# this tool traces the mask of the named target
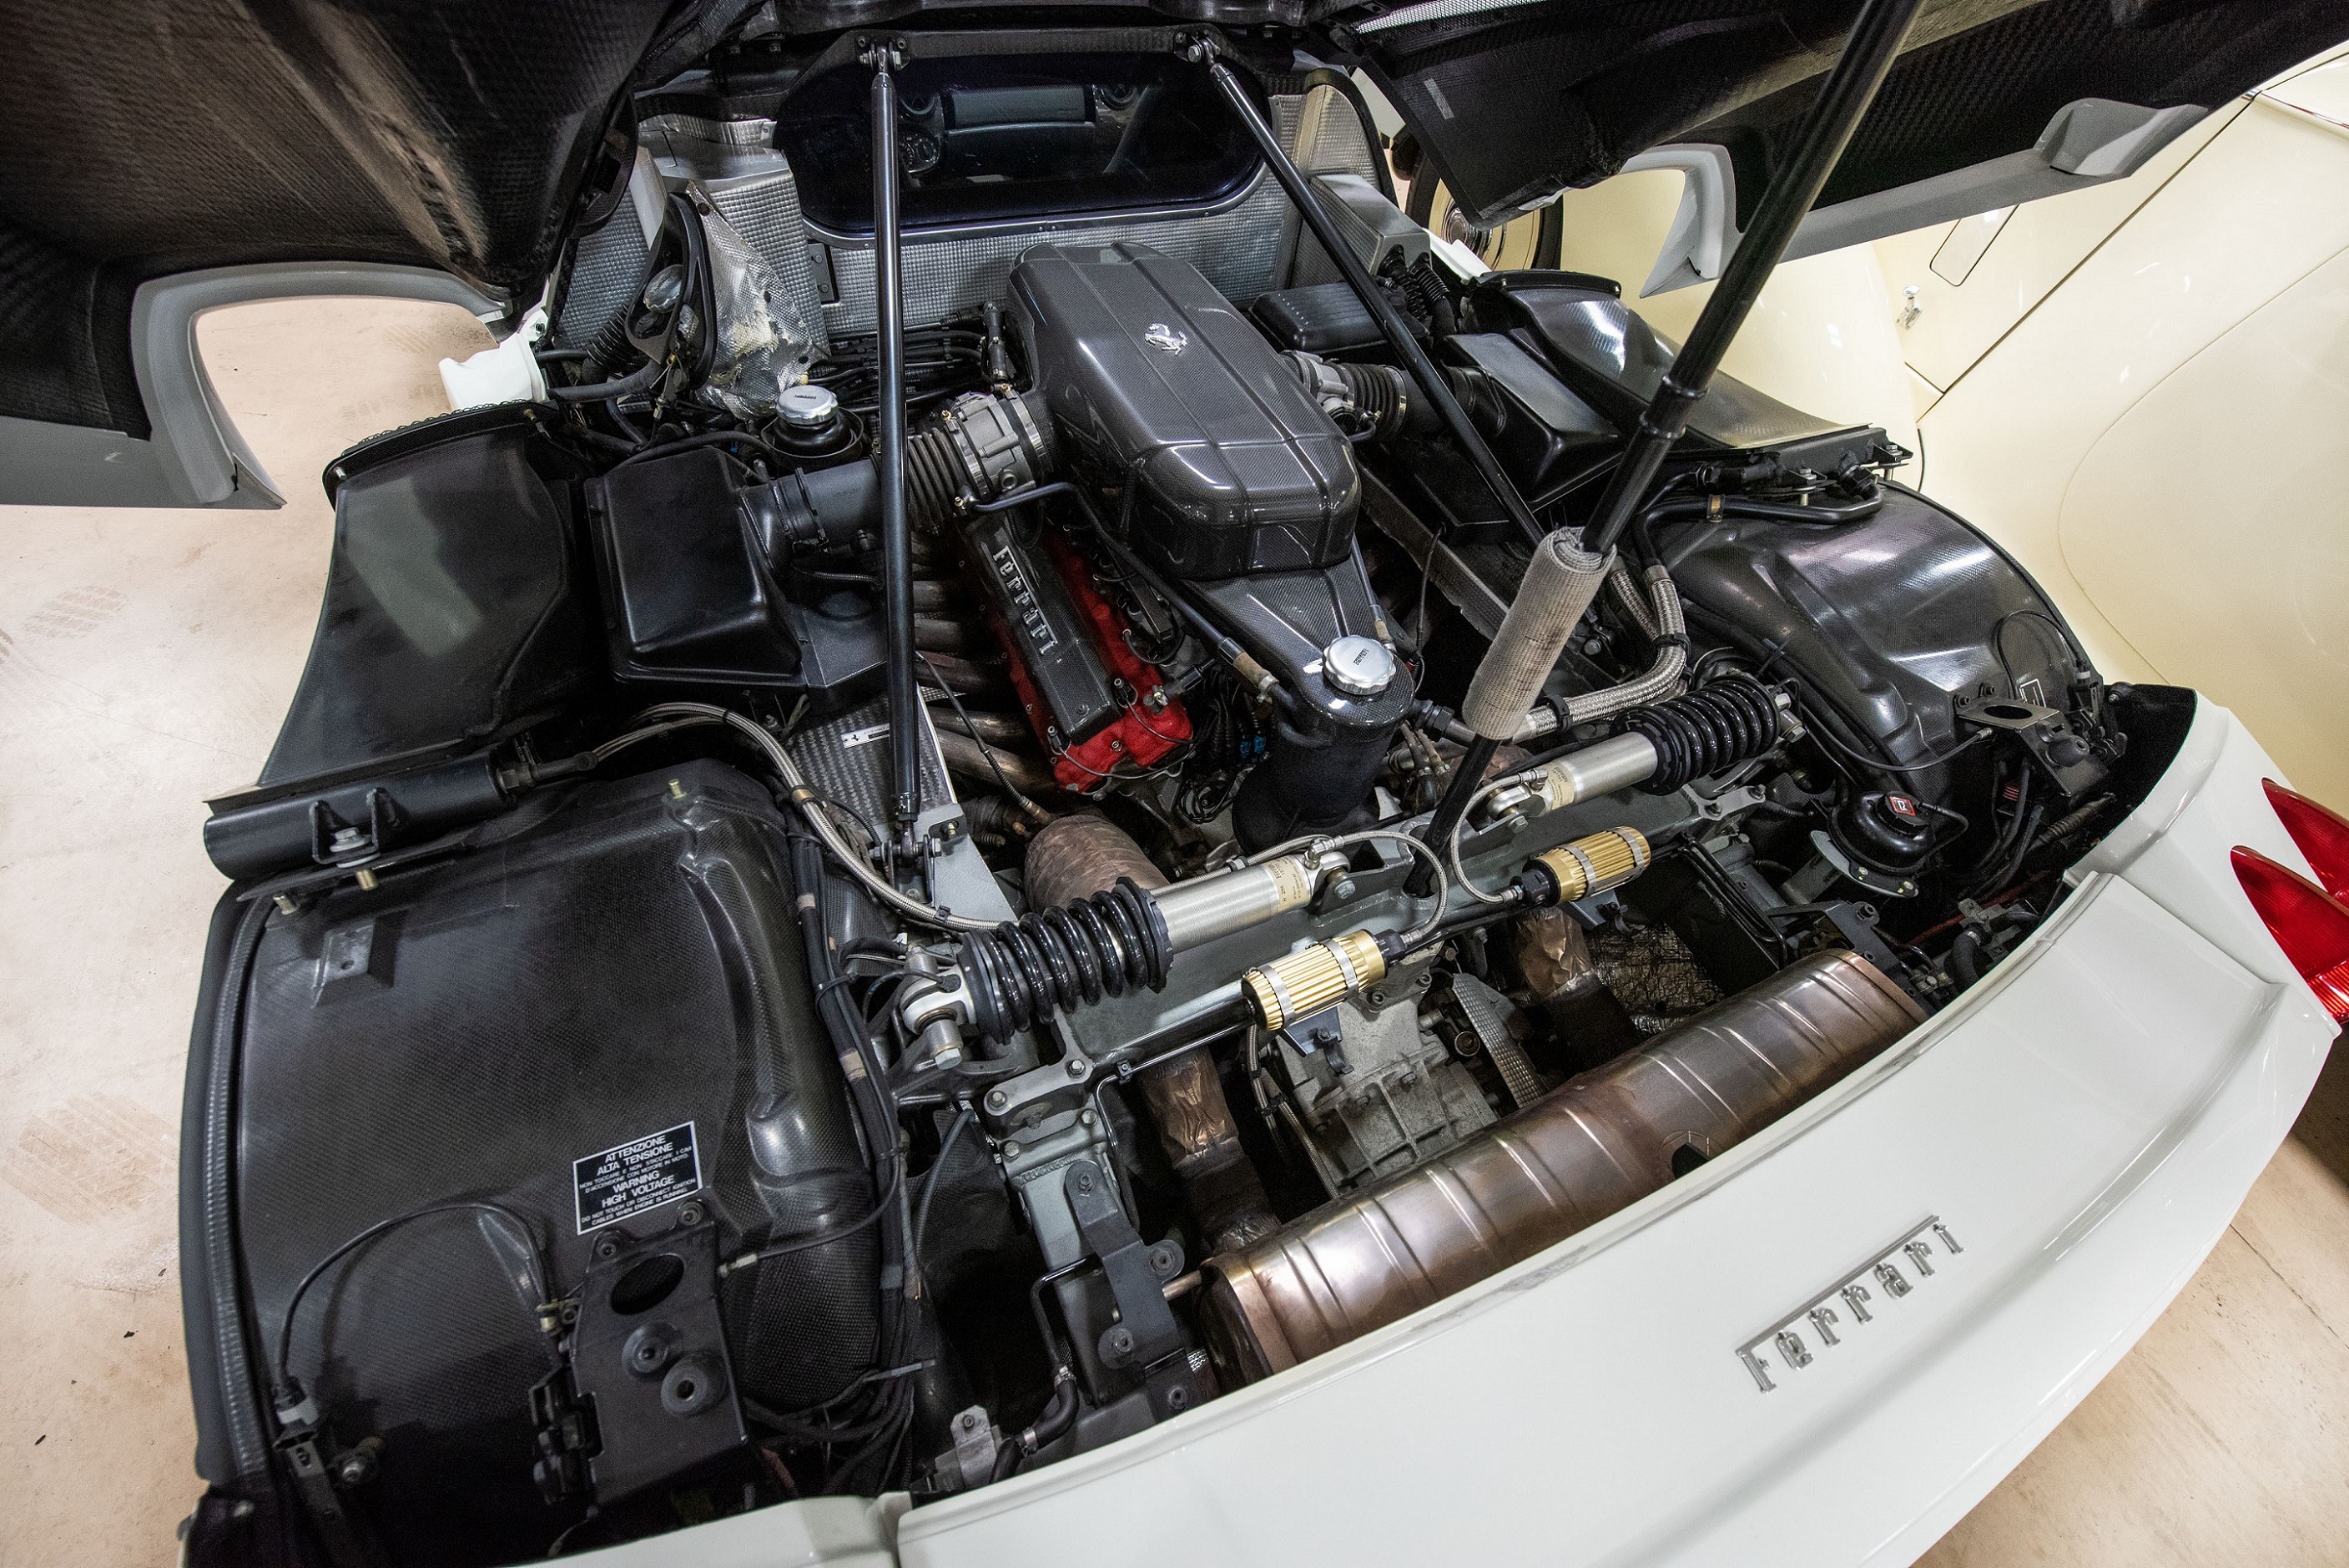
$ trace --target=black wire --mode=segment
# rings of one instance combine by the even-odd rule
[[[502,1204],[485,1200],[455,1200],[410,1210],[377,1222],[345,1241],[322,1258],[303,1276],[289,1298],[278,1332],[274,1371],[279,1389],[290,1388],[290,1345],[297,1312],[308,1290],[327,1268],[359,1246],[396,1228],[414,1220],[443,1213],[471,1211],[487,1212],[505,1220],[518,1230],[528,1251],[533,1286],[542,1303],[549,1300],[545,1272],[536,1235],[524,1218]]]
[[[701,447],[735,442],[750,446],[781,464],[788,462],[787,456],[763,439],[740,431],[712,431],[681,438],[642,449],[615,465],[615,470],[639,462]]]
[[[846,1238],[876,1222],[895,1202],[900,1183],[899,1165],[893,1161],[890,1165],[890,1177],[887,1190],[871,1210],[848,1225],[787,1243],[763,1248],[730,1266],[730,1272],[737,1272],[750,1265],[804,1251]]]
[[[937,1157],[924,1180],[912,1230],[908,1251],[916,1271],[920,1270],[923,1241],[933,1199],[948,1157],[960,1136],[974,1118],[974,1112],[966,1105],[959,1112],[942,1140]]]
[[[966,731],[978,746],[999,784],[1011,800],[1032,812],[1042,809],[1026,794],[1012,785],[997,760],[992,745],[980,735],[965,710],[959,695],[944,680],[926,653],[916,650],[916,657],[948,699],[957,715],[962,722]]]
[[[1837,740],[1823,724],[1815,722],[1808,727],[1810,734],[1853,763],[1876,771],[1898,774],[1919,774],[1945,765],[1990,736],[1991,731],[1980,730],[1947,752],[1917,763],[1905,764],[1867,758]]]

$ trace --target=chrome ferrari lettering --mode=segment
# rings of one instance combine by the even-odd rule
[[[1807,1301],[1738,1347],[1735,1355],[1762,1393],[1773,1392],[1778,1386],[1771,1375],[1773,1365],[1796,1373],[1810,1366],[1825,1350],[1847,1344],[1847,1335],[1835,1331],[1841,1318],[1831,1303],[1839,1300],[1856,1326],[1877,1324],[1880,1314],[1867,1304],[1877,1298],[1867,1282],[1874,1282],[1885,1302],[1898,1302],[1912,1293],[1924,1280],[1938,1276],[1934,1257],[1952,1258],[1965,1251],[1939,1216],[1929,1216]],[[1816,1336],[1821,1349],[1816,1353],[1796,1330],[1805,1324]],[[1901,1271],[1902,1261],[1916,1271],[1916,1281]]]

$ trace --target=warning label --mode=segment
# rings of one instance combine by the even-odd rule
[[[688,1197],[702,1187],[693,1122],[689,1122],[574,1162],[577,1230],[581,1234]]]

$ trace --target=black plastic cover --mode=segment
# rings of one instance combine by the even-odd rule
[[[605,621],[616,669],[639,677],[678,680],[783,678],[797,673],[801,660],[760,542],[737,505],[735,463],[712,447],[616,467],[588,487],[588,500],[605,588]]]
[[[1384,339],[1377,322],[1349,284],[1339,282],[1272,291],[1257,297],[1249,312],[1257,323],[1282,348],[1324,355],[1380,345]]]
[[[1478,331],[1511,334],[1539,356],[1571,389],[1627,432],[1634,428],[1671,366],[1678,348],[1622,303],[1615,284],[1571,273],[1520,271],[1488,275],[1479,281],[1468,302],[1471,324]],[[1846,428],[1787,406],[1725,374],[1716,374],[1690,417],[1682,449],[1708,452],[1745,451],[1815,441],[1837,434]]]
[[[626,138],[604,142],[606,117],[673,5],[667,0],[476,0],[463,5],[385,0],[357,8],[336,0],[101,0],[93,5],[10,6],[0,65],[0,415],[149,434],[132,361],[130,318],[136,286],[155,276],[231,265],[308,261],[391,263],[442,269],[491,288],[534,298],[590,175],[628,166]]]
[[[341,1242],[378,1222],[455,1198],[494,1200],[523,1218],[550,1251],[554,1295],[577,1292],[607,1238],[629,1249],[714,1224],[719,1255],[850,1224],[871,1207],[873,1185],[854,1132],[840,1066],[814,1012],[785,864],[785,826],[763,786],[721,764],[699,761],[575,790],[558,810],[516,813],[504,842],[283,915],[260,900],[216,921],[190,1067],[181,1242],[191,1267],[188,1319],[206,1477],[253,1493],[265,1457],[260,1367],[297,1280]],[[523,1258],[507,1232],[478,1213],[452,1211],[405,1222],[327,1268],[304,1301],[292,1338],[292,1364],[341,1442],[384,1438],[379,1479],[350,1500],[393,1562],[481,1564],[539,1559],[585,1500],[550,1508],[535,1486],[529,1391],[554,1366]],[[877,1283],[877,1246],[870,1230],[731,1275],[718,1287],[731,1375],[745,1395],[795,1409],[833,1397],[871,1361]],[[600,1156],[666,1137],[669,1168],[595,1211]]]
[[[1132,542],[1181,576],[1209,579],[1332,566],[1348,556],[1361,488],[1349,441],[1255,327],[1192,266],[1135,244],[1043,244],[1028,251],[1012,273],[1012,290],[1030,369],[1079,465],[1110,483],[1137,483],[1144,503]]]
[[[203,825],[205,852],[222,874],[237,879],[285,872],[313,865],[347,865],[379,852],[422,842],[461,825],[488,818],[508,803],[491,757],[481,754],[418,770],[323,786],[240,805],[230,796]]]
[[[1614,425],[1513,338],[1503,334],[1463,333],[1445,340],[1448,357],[1483,373],[1484,384],[1475,414],[1488,443],[1522,493],[1534,499],[1547,496],[1568,480],[1588,475],[1594,463],[1619,450],[1620,441]]]
[[[1671,142],[1715,143],[1735,157],[1740,223],[1746,223],[1772,169],[1784,161],[1859,5],[1853,0],[1646,0],[1641,3],[1394,9],[1355,40],[1370,75],[1416,135],[1428,159],[1423,178],[1442,180],[1472,226],[1494,227],[1567,187],[1585,187],[1617,171],[1634,153]],[[2153,107],[2222,104],[2349,35],[2345,0],[1936,0],[1926,5],[1826,188],[1826,206],[2029,149],[2062,105],[2097,97]]]
[[[534,432],[525,411],[512,409],[491,430],[463,417],[366,442],[336,460],[336,534],[325,597],[307,665],[259,783],[265,787],[473,749],[554,705],[595,670],[584,614],[577,603],[573,493],[562,472],[572,462]]]
[[[1956,714],[1959,699],[2016,698],[2064,709],[2073,706],[2074,665],[2058,617],[2034,584],[1983,535],[1915,493],[1887,485],[1882,508],[1871,517],[1837,526],[1739,519],[1659,525],[1658,543],[1696,631],[1724,635],[1778,675],[1795,672],[1835,709],[1882,743],[1891,759],[1907,763],[1946,752],[1968,732]],[[1911,782],[1930,795],[1932,778],[1920,775]]]

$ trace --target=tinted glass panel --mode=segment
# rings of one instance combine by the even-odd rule
[[[1208,202],[1239,190],[1258,166],[1255,149],[1201,68],[1167,57],[1058,55],[916,61],[900,73],[898,143],[904,176],[902,225],[909,230],[992,220]],[[804,210],[812,222],[836,233],[870,234],[869,71],[853,67],[817,78],[791,98],[780,114],[775,141],[792,161]]]

